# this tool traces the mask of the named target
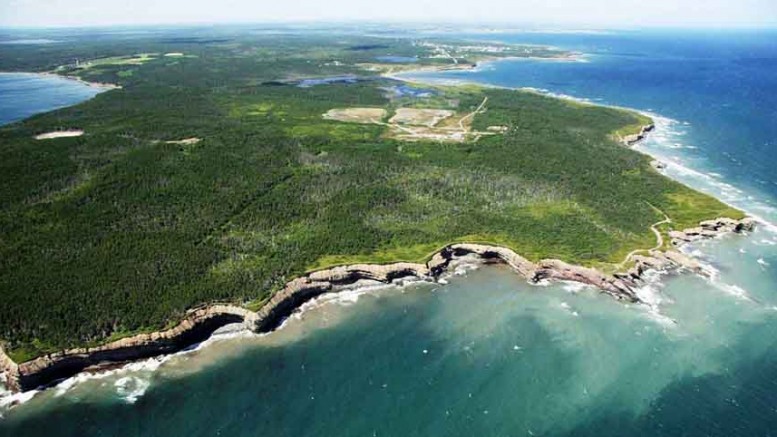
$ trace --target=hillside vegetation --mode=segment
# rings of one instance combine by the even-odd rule
[[[650,225],[664,218],[656,208],[673,217],[675,228],[689,227],[704,219],[741,214],[652,170],[647,157],[614,142],[613,133],[642,124],[638,115],[615,109],[580,105],[532,93],[471,87],[435,88],[433,97],[392,99],[384,88],[398,85],[358,66],[383,55],[424,56],[427,49],[409,41],[350,37],[244,36],[230,34],[186,39],[167,35],[154,39],[74,40],[28,52],[12,46],[0,47],[0,68],[45,71],[82,59],[113,59],[83,68],[59,68],[90,80],[118,83],[123,86],[84,103],[0,128],[0,333],[18,361],[66,347],[88,344],[173,324],[192,306],[215,301],[228,301],[256,307],[288,281],[311,269],[349,262],[422,261],[438,248],[455,241],[488,242],[509,246],[532,260],[550,257],[590,266],[620,262],[628,251],[655,245]],[[399,105],[450,108],[459,116],[473,111],[487,98],[488,106],[471,121],[475,131],[503,125],[506,132],[466,142],[401,141],[386,134],[385,126],[326,120],[322,115],[334,108],[363,107],[385,108],[390,115]],[[84,129],[84,136],[36,142],[34,135],[58,129]],[[302,78],[354,74],[353,80],[301,87],[294,82]],[[115,62],[116,57],[156,53],[142,62]],[[435,58],[418,61],[421,65],[445,62]],[[169,143],[193,137],[202,141]],[[172,51],[186,56],[162,56]]]

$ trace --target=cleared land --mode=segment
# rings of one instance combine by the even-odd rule
[[[388,121],[390,123],[415,126],[425,126],[430,128],[435,126],[443,120],[454,115],[454,112],[450,110],[432,109],[404,108],[399,108],[396,111],[394,116]]]
[[[341,263],[419,261],[451,242],[482,242],[507,246],[530,259],[555,258],[588,266],[617,265],[631,251],[657,245],[651,226],[669,216],[660,230],[693,228],[699,221],[720,216],[741,217],[741,213],[659,174],[650,166],[650,158],[622,146],[614,136],[635,133],[644,119],[633,113],[607,108],[579,105],[530,93],[472,87],[438,88],[430,99],[388,99],[384,88],[399,84],[364,71],[358,66],[385,55],[417,57],[419,66],[453,63],[449,58],[432,58],[434,48],[408,41],[338,35],[293,36],[229,34],[136,39],[104,38],[43,46],[37,51],[14,45],[0,45],[0,70],[46,71],[81,60],[110,58],[133,53],[187,53],[186,57],[156,57],[135,65],[93,62],[88,69],[68,72],[89,80],[123,85],[87,102],[0,128],[0,335],[17,361],[68,347],[94,344],[175,324],[188,308],[218,300],[258,308],[283,284],[309,270]],[[321,117],[333,108],[365,108],[395,110],[399,107],[455,111],[433,127],[396,124],[412,134],[383,124],[333,121]],[[65,126],[77,126],[90,134],[45,148],[33,136]],[[287,82],[289,78],[340,76],[357,75],[361,80],[300,88]],[[164,143],[193,138],[208,139],[191,146]],[[434,135],[460,136],[441,145]],[[507,127],[503,133],[488,132],[490,125]],[[460,62],[463,50],[445,50]]]
[[[325,119],[354,123],[371,124],[379,123],[386,116],[387,112],[385,109],[379,108],[344,108],[342,109],[332,109],[323,115]]]
[[[199,143],[201,139],[196,137],[192,137],[190,138],[186,138],[179,140],[169,140],[164,143],[169,144],[190,145],[191,145]]]
[[[507,132],[508,128],[504,126],[490,126],[484,131],[472,131],[472,120],[475,115],[485,110],[485,106],[488,100],[487,96],[475,110],[458,118],[454,117],[455,111],[444,109],[405,107],[396,109],[393,116],[386,122],[379,121],[387,114],[387,110],[372,108],[343,108],[333,109],[324,114],[324,119],[347,122],[366,124],[374,124],[387,127],[387,136],[404,141],[422,141],[453,142],[476,141],[482,137]]]
[[[155,54],[142,53],[142,54],[127,56],[119,56],[103,58],[100,58],[92,60],[77,61],[74,68],[81,69],[89,69],[94,67],[107,66],[138,66],[155,59],[157,55]]]
[[[84,130],[65,130],[63,131],[54,131],[41,134],[35,136],[35,140],[44,140],[60,138],[75,137],[81,136],[84,134]]]

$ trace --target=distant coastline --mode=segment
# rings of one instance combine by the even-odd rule
[[[51,71],[38,72],[24,71],[0,71],[0,75],[26,75],[44,77],[48,77],[71,80],[93,88],[103,89],[104,91],[123,88],[117,84],[97,82],[91,82],[74,75],[67,75],[61,74]]]
[[[407,65],[407,69],[401,69],[395,72],[392,67],[389,71],[381,73],[382,77],[389,79],[410,83],[428,84],[431,82],[403,76],[421,73],[433,73],[455,71],[475,71],[489,64],[501,62],[522,60],[533,61],[564,62],[579,62],[585,59],[586,54],[578,52],[566,52],[552,56],[486,56],[480,57],[473,62],[439,65]],[[471,82],[480,86],[487,87],[510,89],[510,88]],[[463,83],[471,83],[468,81],[461,81]],[[452,81],[452,83],[458,83],[459,81]]]

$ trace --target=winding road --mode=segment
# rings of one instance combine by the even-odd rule
[[[664,220],[657,222],[649,227],[656,236],[657,243],[655,247],[648,249],[637,249],[632,251],[628,254],[626,256],[622,262],[616,266],[616,270],[620,270],[631,258],[631,257],[640,252],[648,252],[660,249],[664,245],[664,241],[663,236],[657,227],[663,224],[671,223],[669,216],[659,209],[652,205],[648,203],[649,206],[660,213],[665,216]]]
[[[459,120],[459,125],[460,129],[464,132],[466,132],[466,129],[463,124],[466,119],[471,118],[482,110],[486,104],[488,100],[488,97],[486,96],[481,104],[472,112],[466,115]]]

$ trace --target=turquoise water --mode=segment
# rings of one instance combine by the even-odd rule
[[[653,277],[639,292],[650,305],[624,305],[577,284],[529,285],[504,267],[459,268],[442,284],[423,284],[347,292],[312,303],[272,335],[221,334],[195,350],[160,360],[151,360],[109,373],[71,379],[28,400],[10,411],[1,409],[0,436],[166,436],[215,435],[242,436],[473,436],[769,436],[777,433],[777,229],[765,223],[749,236],[731,236],[686,247],[708,266],[710,278],[687,274]],[[698,35],[621,35],[498,35],[505,40],[548,43],[593,52],[586,63],[500,62],[473,73],[448,73],[435,79],[472,80],[509,86],[529,86],[606,103],[635,107],[658,114],[658,131],[641,148],[669,162],[669,174],[774,222],[774,167],[777,155],[770,136],[774,129],[776,47],[759,35],[736,38],[736,51],[725,38],[700,41]]]
[[[400,56],[379,56],[374,59],[379,61],[393,63],[413,63],[418,61],[418,58],[414,57]]]
[[[104,89],[87,85],[78,81],[55,76],[23,73],[0,73],[0,125],[6,124],[27,118],[35,114],[73,105],[92,98]]]

